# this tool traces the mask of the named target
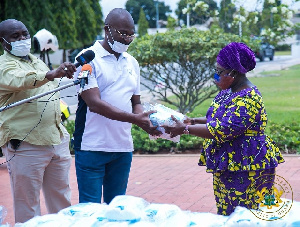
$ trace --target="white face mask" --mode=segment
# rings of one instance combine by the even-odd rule
[[[121,53],[126,52],[129,46],[129,45],[124,44],[114,40],[112,35],[110,29],[109,30],[110,34],[113,41],[113,45],[109,40],[107,36],[107,39],[108,43],[111,48],[114,52]]]
[[[30,38],[25,40],[21,40],[9,43],[3,38],[6,43],[10,44],[12,48],[11,51],[7,50],[8,51],[13,55],[20,57],[22,57],[26,56],[30,53],[31,45],[31,40]]]

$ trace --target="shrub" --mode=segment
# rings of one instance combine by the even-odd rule
[[[130,45],[129,52],[136,58],[140,65],[142,81],[141,82],[154,96],[157,100],[174,106],[182,113],[192,112],[194,108],[210,97],[218,90],[212,81],[213,79],[216,58],[220,50],[229,43],[234,41],[247,43],[252,49],[257,49],[259,41],[231,34],[225,33],[219,30],[209,31],[200,31],[194,28],[185,28],[178,30],[171,30],[164,33],[158,33],[154,35],[146,35],[134,40],[134,44]]]
[[[150,140],[149,135],[139,127],[134,124],[132,128],[132,133],[134,145],[134,153],[148,153],[150,154],[155,153],[161,150],[171,150],[172,148],[176,148],[181,151],[191,150],[196,149],[198,150],[202,148],[203,139],[199,137],[191,135],[181,135],[180,142],[176,143],[168,140],[162,139]],[[282,153],[300,153],[300,123],[295,122],[280,124],[269,122],[268,124],[266,133],[274,140],[280,149]],[[65,126],[72,137],[74,131],[75,123],[72,119],[65,122]],[[70,145],[71,154],[75,154],[74,153],[71,140]],[[193,118],[193,113],[189,115]]]
[[[281,152],[286,153],[299,153],[300,155],[300,123],[298,122],[293,122],[282,124],[278,124],[270,122],[269,123],[267,127],[267,133],[276,143],[280,149]]]
[[[75,121],[73,120],[66,120],[64,123],[64,125],[69,133],[70,135],[70,144],[69,146],[71,155],[72,154],[74,154],[73,141],[72,143],[73,139],[73,135],[75,128]]]

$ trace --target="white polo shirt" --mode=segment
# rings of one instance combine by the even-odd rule
[[[132,112],[132,106],[131,99],[133,95],[140,95],[140,72],[138,62],[132,56],[127,53],[122,53],[118,59],[103,48],[99,41],[96,41],[92,47],[82,51],[79,55],[89,49],[95,51],[95,57],[93,61],[89,63],[92,67],[92,73],[88,80],[88,84],[84,86],[84,90],[92,88],[98,87],[101,95],[101,99],[122,110],[128,112]],[[131,134],[131,123],[123,122],[112,120],[101,115],[91,112],[81,97],[77,96],[79,100],[76,114],[74,138],[74,149],[77,150],[102,151],[111,152],[129,152],[133,151],[133,142]],[[81,70],[80,66],[75,74],[76,79]],[[79,91],[79,84],[77,87],[77,91]]]

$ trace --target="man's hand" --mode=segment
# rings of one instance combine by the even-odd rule
[[[76,72],[76,67],[75,65],[71,63],[65,62],[66,63],[62,63],[57,69],[47,72],[45,77],[50,81],[52,81],[56,78],[60,78],[65,76],[66,77],[70,79],[74,78],[73,77],[74,72]]]
[[[143,112],[145,113],[136,114],[137,116],[137,120],[135,124],[141,128],[149,134],[153,136],[159,136],[163,133],[157,130],[157,128],[159,126],[153,126],[150,120],[149,115],[156,112],[155,110],[150,110],[152,111]]]

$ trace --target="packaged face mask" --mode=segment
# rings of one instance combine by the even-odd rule
[[[149,118],[153,126],[158,126],[157,130],[161,131],[163,135],[159,136],[153,136],[149,135],[149,139],[154,139],[161,138],[173,141],[174,142],[178,142],[180,141],[180,137],[179,135],[175,137],[171,138],[169,134],[165,133],[165,129],[160,126],[165,125],[172,125],[176,123],[172,120],[171,115],[172,115],[178,120],[183,122],[186,116],[180,113],[161,104],[156,104],[154,105],[147,103],[144,104],[144,110],[146,111],[155,110],[158,112],[150,114]]]

